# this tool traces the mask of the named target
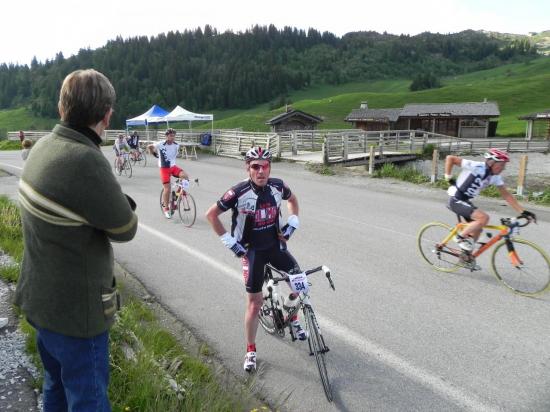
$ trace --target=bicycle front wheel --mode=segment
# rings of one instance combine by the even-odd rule
[[[417,244],[421,255],[425,261],[437,270],[445,272],[453,272],[463,266],[460,260],[461,250],[453,238],[443,245],[442,242],[449,234],[453,228],[446,224],[439,222],[431,222],[422,227],[417,237]]]
[[[516,254],[511,253],[506,246],[506,241],[500,242],[494,249],[491,262],[494,274],[503,284],[515,292],[524,295],[535,295],[546,290],[550,283],[550,259],[546,253],[537,245],[529,241],[518,238],[510,239]],[[516,255],[517,257],[519,261],[513,262]]]
[[[310,355],[314,355],[325,394],[328,401],[332,402],[333,399],[332,388],[330,383],[326,365],[325,354],[329,349],[325,344],[324,340],[322,335],[312,308],[310,305],[305,305],[303,310],[305,321],[305,325],[309,335],[308,340]]]
[[[180,218],[185,227],[190,227],[194,224],[196,217],[196,209],[195,202],[192,196],[188,193],[182,193],[178,200],[178,210]]]
[[[122,173],[122,169],[118,164],[118,160],[119,159],[115,158],[114,163],[114,169],[116,174],[120,176]]]
[[[131,164],[129,160],[125,160],[123,164],[123,170],[125,175],[129,178],[133,177],[132,176],[132,168]]]
[[[143,151],[144,152],[140,152],[138,160],[143,168],[144,167],[145,167],[147,163],[147,157],[145,152]]]

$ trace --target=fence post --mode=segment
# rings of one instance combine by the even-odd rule
[[[375,155],[375,149],[374,145],[371,145],[370,147],[369,158],[368,171],[369,175],[373,175],[374,171]]]
[[[277,142],[277,157],[280,158],[281,158],[282,154],[281,142],[281,138],[280,134],[277,134],[277,138],[276,136]]]
[[[439,151],[436,149],[433,150],[432,163],[431,172],[431,176],[430,180],[432,184],[436,182],[437,178],[438,168],[439,155]]]
[[[343,156],[344,160],[346,160],[348,159],[349,149],[349,136],[345,136],[344,139],[344,151]]]
[[[297,155],[297,150],[298,152],[297,145],[297,139],[295,130],[290,132],[291,138],[291,143],[292,151],[292,155]]]
[[[383,155],[383,144],[379,144],[379,158],[382,159]]]
[[[520,160],[520,166],[518,176],[518,181],[517,190],[516,192],[518,196],[523,196],[526,172],[527,167],[528,157],[527,155],[523,155]]]
[[[330,165],[329,164],[329,155],[327,145],[327,141],[326,136],[323,140],[322,147],[322,154],[323,164],[326,166]]]
[[[507,143],[507,147],[506,151],[509,152],[510,152],[511,142],[510,138]]]

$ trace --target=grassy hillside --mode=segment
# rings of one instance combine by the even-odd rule
[[[481,101],[485,98],[498,103],[501,111],[497,133],[502,136],[524,136],[525,122],[517,119],[518,116],[536,111],[550,108],[550,58],[540,58],[530,63],[508,65],[497,68],[444,79],[442,88],[413,92],[408,91],[409,80],[401,80],[351,84],[338,87],[323,87],[295,93],[290,96],[294,108],[306,111],[324,118],[321,128],[346,128],[350,125],[342,120],[354,108],[358,108],[361,101],[367,100],[370,108],[402,107],[405,103],[470,102]],[[265,121],[281,112],[283,108],[268,112],[265,105],[249,110],[243,111],[236,114],[225,112],[216,113],[216,127],[242,127],[246,130],[255,130],[264,131],[268,130]]]
[[[11,110],[0,110],[0,138],[6,137],[7,131],[30,130],[50,130],[57,121],[54,119],[48,119],[34,116],[28,109],[23,107]]]
[[[468,102],[481,101],[485,98],[498,103],[501,111],[497,132],[501,136],[524,136],[525,122],[516,118],[521,115],[550,108],[550,57],[544,57],[529,63],[506,65],[498,68],[442,79],[443,88],[412,92],[407,89],[411,81],[403,79],[358,83],[352,83],[336,86],[320,86],[297,92],[290,95],[293,107],[322,117],[324,121],[319,128],[328,129],[350,128],[350,124],[343,120],[354,108],[358,108],[361,101],[367,100],[371,108],[401,107],[407,103]],[[214,127],[219,128],[242,128],[249,131],[266,131],[270,128],[264,122],[282,112],[284,108],[269,111],[268,104],[262,104],[251,109],[215,111]],[[0,137],[3,130],[36,129],[49,129],[56,120],[36,118],[23,108],[12,110],[0,111]]]

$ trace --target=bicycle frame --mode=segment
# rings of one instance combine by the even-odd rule
[[[475,259],[495,244],[504,238],[507,243],[507,246],[510,260],[514,266],[518,266],[522,264],[522,262],[514,248],[513,243],[509,241],[509,237],[511,230],[509,226],[503,225],[488,225],[483,227],[484,230],[491,230],[499,232],[486,243],[476,250],[471,253],[471,254]],[[460,231],[466,227],[469,223],[457,223],[441,243],[441,245],[446,245]]]
[[[291,335],[293,341],[296,339],[290,326],[291,320],[298,312],[306,306],[311,306],[310,296],[308,292],[299,292],[298,295],[299,302],[289,311],[286,318],[283,322],[281,326],[275,325],[278,330],[283,330],[288,327],[290,327]],[[275,286],[277,286],[279,282],[283,281],[288,282],[288,274],[275,268],[271,264],[266,264],[264,270],[264,276],[273,281]],[[308,275],[322,270],[329,281],[330,286],[334,291],[334,285],[330,276],[330,270],[325,266],[320,266],[313,269],[307,270],[304,273]],[[278,278],[273,277],[272,272],[273,271],[277,273],[282,277]],[[269,290],[269,298],[272,299],[272,290]]]

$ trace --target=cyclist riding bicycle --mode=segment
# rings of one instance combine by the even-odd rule
[[[124,161],[123,157],[124,153],[128,153],[130,151],[130,147],[127,143],[125,139],[123,134],[119,134],[113,145],[113,149],[115,153],[116,159],[116,164],[118,169],[122,168],[123,163]]]
[[[506,152],[498,149],[489,149],[484,155],[485,161],[481,162],[464,159],[458,156],[448,155],[445,162],[445,178],[451,185],[448,190],[449,198],[447,207],[452,211],[465,219],[469,223],[466,227],[455,239],[461,249],[466,252],[472,251],[475,243],[481,234],[483,227],[489,223],[489,215],[472,204],[471,200],[479,194],[481,190],[490,185],[497,186],[503,199],[515,210],[528,219],[536,222],[535,214],[524,209],[506,188],[503,180],[500,175],[510,158]],[[452,166],[460,166],[462,170],[457,179],[452,178]]]
[[[188,182],[189,177],[185,171],[176,165],[176,159],[180,145],[174,141],[176,134],[175,130],[171,128],[168,128],[165,133],[166,138],[164,141],[149,145],[148,148],[149,152],[159,159],[158,163],[160,170],[160,175],[164,190],[163,191],[163,211],[166,218],[169,219],[172,217],[172,213],[169,208],[170,181],[171,176],[179,178]]]
[[[137,132],[138,131],[133,131],[131,135],[128,137],[127,142],[131,150],[132,156],[136,159],[140,150],[139,143],[139,136]]]
[[[296,273],[300,271],[298,264],[286,247],[286,243],[292,234],[299,226],[299,208],[297,198],[281,179],[270,178],[272,156],[269,151],[260,147],[254,147],[247,152],[245,158],[248,178],[232,187],[207,211],[206,216],[213,229],[219,236],[223,244],[242,260],[243,274],[247,295],[247,308],[245,314],[245,333],[247,348],[244,364],[245,371],[250,372],[256,370],[256,347],[255,342],[258,325],[259,312],[263,302],[262,287],[264,280],[264,267],[266,262],[285,272]],[[227,232],[219,217],[223,212],[232,209],[232,218],[231,233]],[[296,335],[301,340],[307,340],[307,333],[301,326],[296,315],[291,321]],[[283,200],[287,201],[289,216],[286,224],[282,226],[280,208]]]

